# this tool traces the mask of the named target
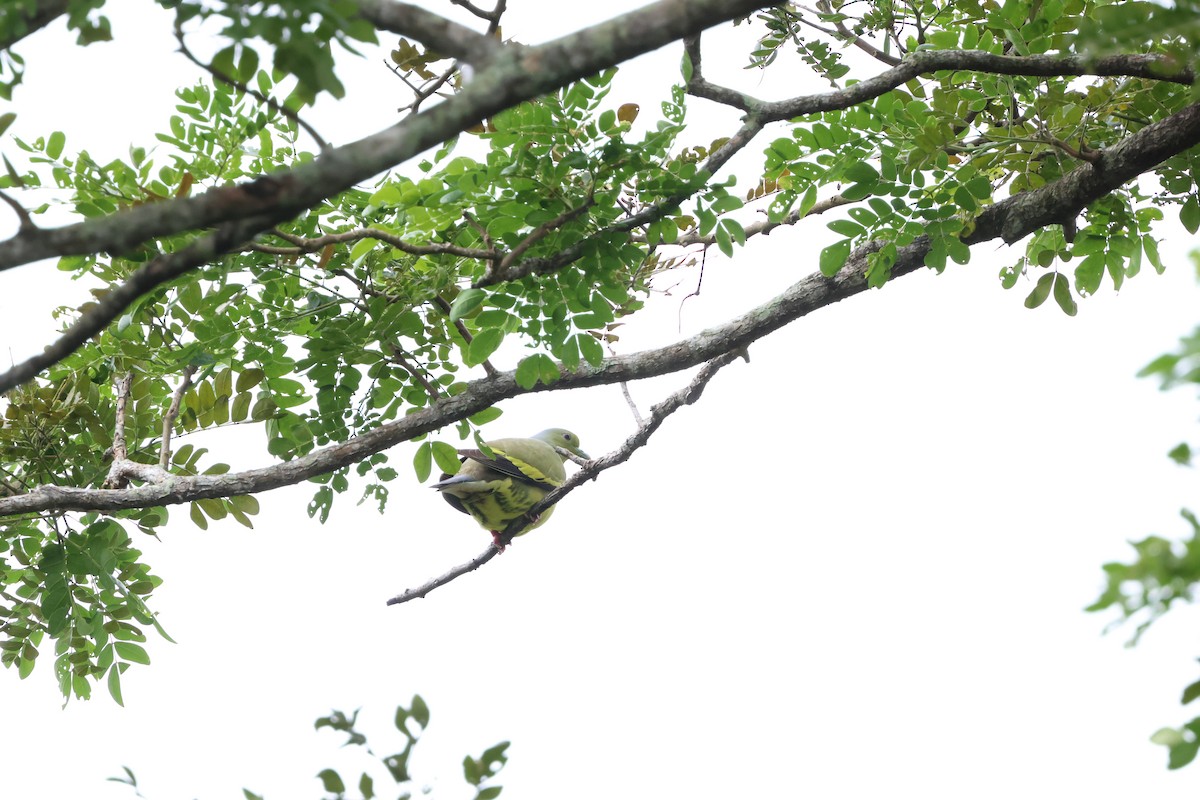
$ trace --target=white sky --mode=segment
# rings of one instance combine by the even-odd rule
[[[504,796],[531,798],[824,797],[1010,798],[1014,796],[1193,797],[1198,767],[1168,774],[1165,750],[1147,742],[1154,729],[1190,719],[1177,696],[1196,676],[1197,612],[1185,608],[1155,627],[1135,651],[1099,633],[1107,619],[1081,613],[1100,589],[1102,562],[1130,556],[1126,539],[1185,533],[1177,509],[1196,502],[1194,475],[1164,457],[1176,442],[1195,436],[1195,401],[1186,391],[1163,395],[1133,373],[1196,324],[1198,292],[1186,256],[1191,239],[1171,228],[1166,275],[1142,274],[1117,296],[1106,287],[1070,320],[1050,306],[1031,312],[996,282],[997,268],[1016,254],[984,244],[969,266],[913,276],[817,313],[751,348],[752,361],[725,368],[698,404],[676,414],[632,461],[572,494],[549,524],[482,569],[415,603],[388,609],[383,600],[477,554],[488,537],[404,472],[413,448],[397,447],[392,460],[403,469],[384,517],[341,496],[325,527],[306,518],[307,487],[267,494],[253,533],[231,522],[200,533],[177,508],[161,542],[144,541],[147,558],[164,581],[153,602],[177,645],[151,639],[152,666],[126,672],[124,710],[104,694],[61,708],[48,657],[28,681],[0,674],[5,798],[131,798],[129,790],[102,780],[129,764],[152,799],[239,797],[242,785],[273,798],[319,796],[318,769],[354,763],[311,723],[330,709],[359,707],[377,750],[390,753],[392,709],[421,692],[434,716],[414,767],[440,798],[470,797],[457,766],[463,755],[511,738]],[[149,144],[173,106],[170,90],[193,74],[172,50],[165,16],[147,2],[113,15],[118,44],[75,50],[59,25],[22,46],[30,76],[16,96],[20,137],[66,129],[69,146],[116,157],[132,141]],[[701,295],[678,308],[695,275],[626,329],[625,353],[724,321],[814,269],[823,222],[754,242],[733,261],[711,256]],[[518,399],[492,427],[496,435],[526,435],[553,424],[574,428],[593,456],[616,448],[633,426],[616,387]],[[47,311],[79,290],[46,264],[0,273],[0,344],[19,358],[53,335]],[[341,143],[386,125],[403,92],[378,61],[359,67],[342,108],[310,119]],[[514,0],[504,33],[533,43],[635,5],[576,6],[571,20],[554,21],[553,4]],[[613,105],[637,98],[648,116],[679,57],[673,47],[627,71]],[[267,463],[265,450],[225,436],[213,445],[235,468]],[[633,386],[643,411],[685,380],[682,376]],[[695,132],[695,143],[725,134],[724,126]]]

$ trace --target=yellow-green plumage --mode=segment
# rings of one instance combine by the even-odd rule
[[[585,458],[589,457],[580,449],[577,435],[563,429],[548,429],[531,438],[508,438],[486,443],[494,455],[490,457],[481,450],[461,450],[462,466],[456,476],[443,475],[441,480],[433,485],[453,507],[470,515],[496,538],[512,521],[522,516],[550,491],[564,482],[566,475],[564,465],[565,457],[554,449],[559,447]],[[542,512],[537,519],[523,528],[517,535],[523,534],[543,524],[553,512],[552,507]]]

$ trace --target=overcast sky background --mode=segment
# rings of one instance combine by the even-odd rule
[[[1164,227],[1167,274],[1143,273],[1117,295],[1107,286],[1070,320],[1051,305],[1029,312],[1021,302],[1031,282],[1005,293],[995,276],[1018,252],[982,244],[969,266],[915,275],[816,313],[763,341],[714,379],[700,403],[678,412],[632,460],[573,493],[548,524],[481,569],[414,603],[388,609],[385,599],[479,553],[489,537],[410,476],[411,445],[392,451],[401,473],[385,516],[342,495],[324,527],[306,517],[309,486],[265,494],[254,532],[228,521],[201,533],[178,507],[160,542],[143,541],[148,560],[165,582],[152,603],[177,645],[151,638],[152,665],[126,672],[123,710],[99,686],[94,700],[61,707],[49,656],[26,682],[0,673],[4,797],[132,798],[130,790],[102,780],[130,765],[153,800],[240,798],[243,785],[270,798],[318,797],[318,769],[358,764],[311,723],[332,708],[364,707],[363,723],[380,753],[401,745],[389,723],[395,705],[421,692],[434,717],[413,766],[440,799],[471,796],[459,777],[461,756],[510,738],[512,761],[499,778],[509,798],[886,797],[913,790],[930,799],[1029,796],[1193,798],[1199,766],[1168,774],[1165,750],[1147,742],[1154,729],[1191,719],[1177,697],[1196,676],[1198,613],[1184,608],[1156,626],[1135,651],[1121,647],[1126,634],[1099,635],[1107,619],[1081,612],[1101,588],[1101,563],[1130,557],[1126,539],[1186,533],[1178,508],[1196,502],[1195,473],[1173,466],[1164,453],[1196,432],[1196,400],[1187,390],[1164,394],[1133,374],[1200,320],[1187,233]],[[130,143],[152,145],[194,69],[172,50],[169,16],[146,2],[112,4],[116,43],[76,49],[60,22],[20,47],[29,75],[15,97],[19,117],[0,149],[14,159],[12,139],[66,130],[68,152],[85,147],[100,161],[123,154]],[[697,298],[693,271],[624,330],[622,353],[665,343],[729,319],[812,271],[827,230],[820,220],[752,242],[731,261],[713,253]],[[490,429],[494,435],[527,435],[552,425],[575,429],[593,456],[615,449],[634,426],[618,388],[520,397]],[[52,339],[52,307],[78,304],[84,291],[45,263],[0,273],[0,345],[17,360]],[[347,99],[308,118],[338,144],[388,125],[405,92],[377,58],[353,65]],[[556,4],[514,0],[503,31],[527,44],[542,41],[639,4],[574,5],[567,21]],[[677,74],[678,46],[627,67],[611,103],[641,102],[646,123]],[[748,39],[743,27],[706,61],[706,74],[776,97],[821,87],[762,83],[737,69]],[[238,469],[268,463],[265,448],[241,435],[213,439],[214,452]],[[694,100],[691,118],[713,122],[685,138],[695,144],[728,134],[730,117]],[[643,412],[687,379],[679,375],[632,386]],[[10,214],[0,217],[0,235],[16,229]]]

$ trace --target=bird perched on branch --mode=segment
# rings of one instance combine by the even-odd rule
[[[471,515],[483,528],[491,532],[497,548],[503,551],[499,537],[511,521],[522,516],[553,489],[561,485],[566,477],[564,464],[566,457],[556,447],[586,459],[590,457],[580,448],[579,438],[571,432],[558,427],[541,432],[530,438],[504,438],[485,443],[493,455],[477,449],[459,450],[462,466],[456,475],[444,474],[441,480],[433,485],[455,509]],[[521,535],[545,523],[553,511],[553,507],[543,510],[538,517],[515,535]]]

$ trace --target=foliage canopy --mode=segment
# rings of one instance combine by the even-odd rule
[[[64,694],[86,697],[99,679],[120,703],[122,673],[144,662],[156,578],[132,538],[159,530],[179,505],[200,528],[227,517],[250,527],[260,491],[312,479],[317,485],[308,513],[323,523],[340,495],[352,490],[385,508],[393,482],[412,478],[389,458],[388,447],[416,439],[415,476],[457,469],[455,446],[430,434],[470,439],[501,413],[497,402],[525,393],[616,383],[708,365],[694,391],[659,412],[623,455],[642,444],[665,414],[696,397],[705,380],[754,341],[814,310],[919,270],[969,262],[972,245],[996,239],[1020,245],[999,281],[1007,289],[1029,282],[1025,306],[1053,303],[1068,315],[1106,284],[1118,289],[1146,266],[1162,271],[1154,228],[1169,212],[1194,234],[1200,227],[1195,8],[1097,0],[818,2],[816,8],[750,1],[661,3],[538,46],[502,40],[501,12],[458,1],[470,25],[391,0],[324,0],[258,5],[158,0],[173,17],[182,56],[202,67],[203,79],[177,90],[177,109],[152,142],[133,142],[127,157],[101,164],[60,131],[3,142],[6,170],[0,185],[20,227],[0,245],[0,270],[43,260],[96,284],[93,301],[65,312],[62,339],[0,376],[4,416],[0,431],[0,653],[22,678],[50,653]],[[658,350],[618,356],[619,329],[666,272],[716,251],[735,259],[747,239],[773,231],[792,236],[816,224],[837,237],[818,256],[819,271],[731,323]],[[413,93],[395,125],[340,147],[327,144],[310,114],[318,97],[341,97],[340,57],[391,42],[392,68]],[[122,35],[105,20],[102,0],[17,1],[0,15],[0,92],[22,103],[20,48],[36,43],[38,29],[64,14],[82,45]],[[743,62],[750,73],[803,63],[829,90],[766,101],[704,71],[702,32],[733,20],[752,27],[757,41]],[[609,94],[620,62],[671,42],[683,42],[679,83],[651,110]],[[268,466],[237,473],[198,443],[172,447],[171,435],[238,425],[262,431]],[[741,117],[729,130],[689,130],[688,107],[698,100],[726,105]],[[198,29],[221,32],[212,55],[196,55],[189,47]],[[597,461],[589,476],[624,459]],[[38,224],[68,212],[66,225]]]

